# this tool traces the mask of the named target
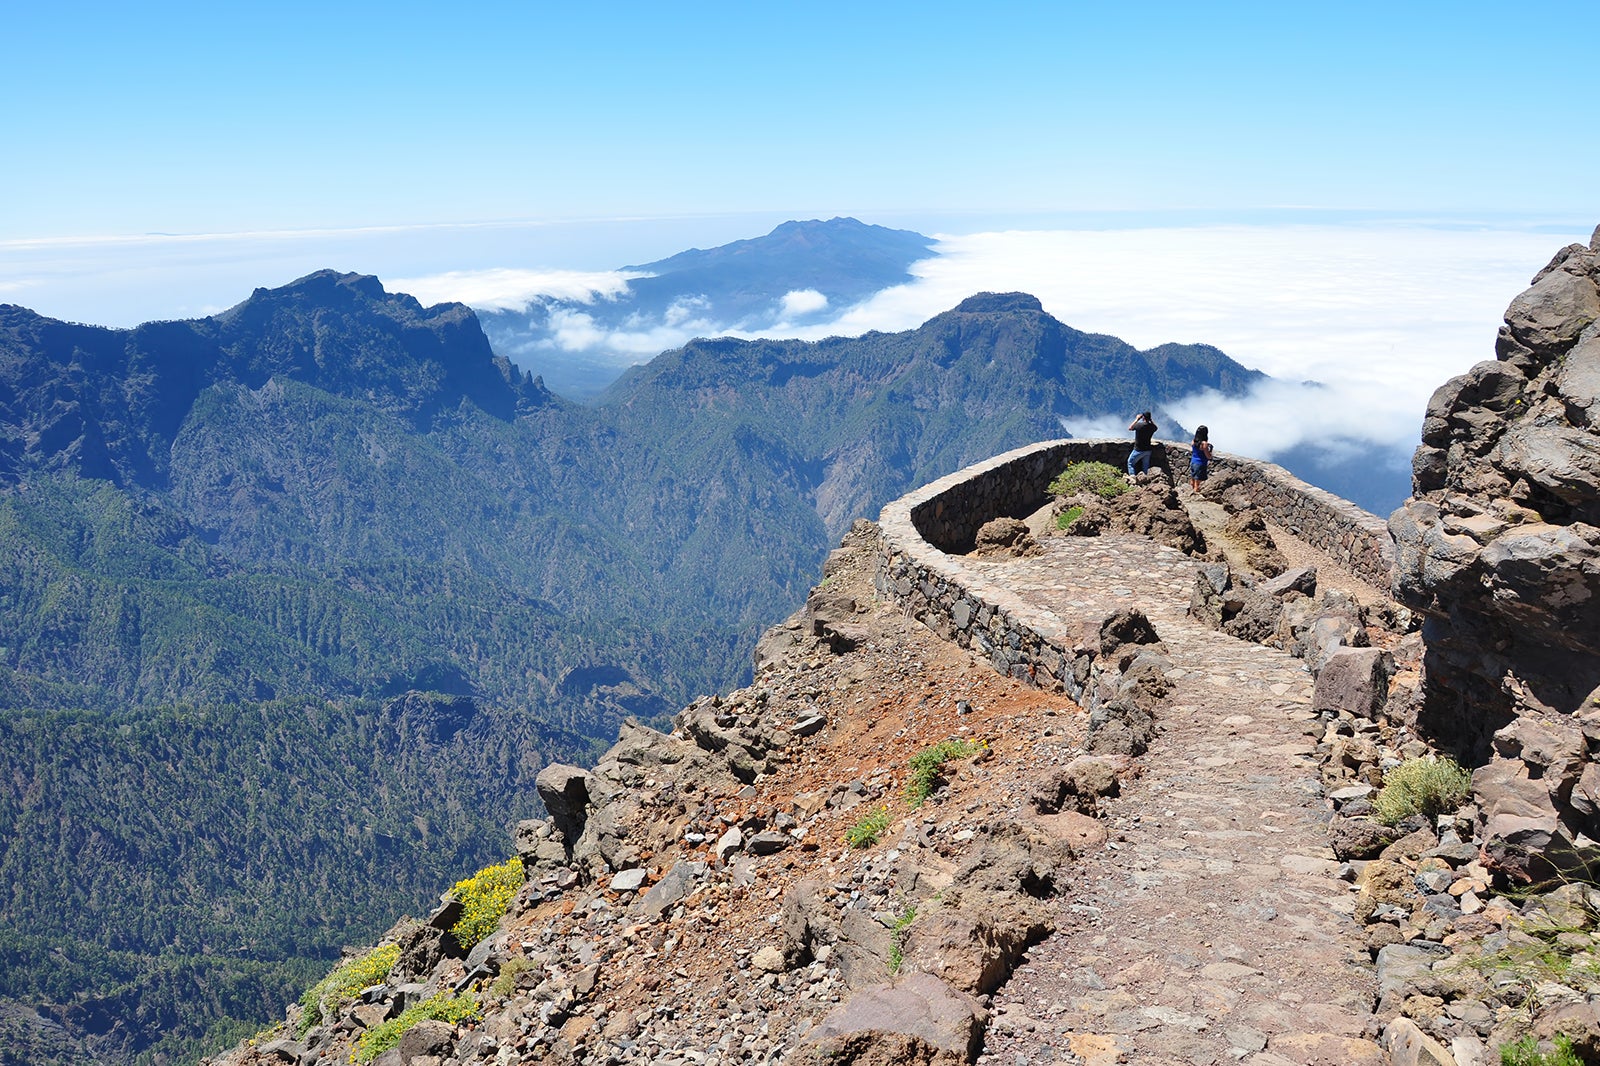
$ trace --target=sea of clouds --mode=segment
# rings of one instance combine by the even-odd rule
[[[1305,445],[1328,452],[1378,449],[1387,462],[1403,462],[1417,441],[1423,408],[1433,389],[1478,361],[1493,358],[1493,339],[1504,307],[1562,244],[1587,236],[1488,228],[1375,225],[1237,226],[1093,230],[1020,230],[939,236],[931,256],[910,268],[914,279],[818,321],[819,294],[790,293],[783,300],[788,315],[758,330],[761,336],[808,338],[910,329],[979,291],[1024,291],[1038,296],[1046,310],[1075,329],[1111,334],[1144,349],[1168,342],[1209,344],[1274,378],[1244,397],[1195,394],[1169,407],[1187,427],[1205,423],[1227,450],[1269,458]],[[640,361],[699,335],[754,336],[754,332],[714,320],[701,305],[656,321],[606,329],[580,307],[621,296],[628,274],[583,274],[585,287],[547,285],[532,273],[521,291],[507,290],[504,271],[398,279],[393,285],[429,301],[452,298],[478,306],[513,308],[547,296],[570,302],[552,317],[552,344],[574,352],[608,352],[620,362]],[[1123,435],[1125,418],[1067,424],[1074,435]]]

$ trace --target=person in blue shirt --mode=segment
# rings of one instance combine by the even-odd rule
[[[1208,426],[1200,425],[1196,429],[1191,448],[1190,468],[1191,472],[1191,487],[1194,492],[1200,492],[1201,483],[1207,478],[1212,454],[1212,446],[1209,441]]]

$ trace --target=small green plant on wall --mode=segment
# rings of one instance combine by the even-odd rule
[[[1555,1049],[1549,1053],[1540,1053],[1538,1040],[1530,1035],[1514,1043],[1502,1045],[1500,1049],[1500,1059],[1502,1066],[1582,1066],[1582,1062],[1575,1053],[1571,1039],[1563,1035],[1557,1035],[1552,1042]]]
[[[1058,515],[1056,521],[1058,529],[1067,529],[1083,515],[1085,508],[1080,505],[1073,505]]]
[[[890,927],[891,943],[889,958],[889,968],[891,975],[897,975],[904,964],[904,940],[906,931],[915,919],[917,913],[915,905],[907,904]]]
[[[364,1032],[358,1040],[350,1060],[356,1063],[371,1062],[385,1051],[398,1046],[403,1035],[423,1020],[441,1020],[455,1024],[480,1017],[479,1005],[471,995],[450,995],[440,993],[404,1011],[400,1015]]]

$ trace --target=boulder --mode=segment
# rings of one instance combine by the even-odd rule
[[[1139,480],[1135,487],[1109,501],[1104,528],[1147,536],[1159,543],[1174,547],[1190,555],[1202,555],[1206,549],[1205,537],[1196,529],[1175,489],[1162,476]]]
[[[695,881],[706,871],[706,863],[679,861],[653,885],[648,889],[635,905],[635,912],[647,918],[657,918],[681,901],[690,893]]]
[[[1317,571],[1315,567],[1306,567],[1285,571],[1274,577],[1259,584],[1257,589],[1264,594],[1282,600],[1293,592],[1308,597],[1315,596],[1317,588]]]
[[[835,911],[823,900],[823,883],[811,878],[803,878],[793,883],[785,893],[780,911],[781,950],[784,956],[786,968],[793,969],[811,960],[816,946],[833,940],[831,932],[835,922]]]
[[[1281,574],[1287,569],[1287,561],[1278,549],[1258,508],[1250,506],[1235,511],[1224,524],[1223,533],[1234,542],[1244,548],[1246,564],[1256,574],[1271,578]]]
[[[894,982],[863,989],[832,1011],[806,1038],[800,1060],[821,1066],[958,1066],[974,1061],[980,1051],[988,1013],[977,1001],[930,974],[916,972]]]
[[[558,763],[549,765],[540,770],[535,780],[536,791],[551,817],[552,824],[562,834],[569,852],[584,830],[590,798],[591,774],[580,767]]]
[[[408,1066],[423,1056],[430,1056],[440,1061],[452,1052],[455,1044],[455,1025],[439,1020],[427,1019],[419,1022],[403,1034],[398,1046],[400,1061]]]
[[[1033,928],[1029,923],[1010,921],[1005,913],[986,913],[938,908],[933,914],[918,917],[904,932],[902,972],[931,972],[955,988],[976,994],[991,992],[1004,982],[1028,945]]]
[[[1268,643],[1277,631],[1283,604],[1280,599],[1264,593],[1258,588],[1246,588],[1238,596],[1239,607],[1224,622],[1221,628],[1223,632],[1238,639],[1256,643]]]
[[[1036,555],[1043,550],[1041,545],[1035,540],[1026,523],[1019,519],[1007,517],[998,517],[983,524],[976,534],[974,549],[970,554],[977,557],[1022,557]]]
[[[1310,621],[1299,642],[1297,653],[1303,657],[1314,674],[1320,673],[1329,658],[1340,648],[1368,646],[1369,641],[1355,606],[1333,605],[1322,609]]]
[[[1393,670],[1393,661],[1388,652],[1375,648],[1338,647],[1330,653],[1321,670],[1317,672],[1313,689],[1312,710],[1319,713],[1349,712],[1357,717],[1371,720],[1378,718],[1387,701],[1389,679]]]
[[[1104,618],[1098,630],[1098,652],[1101,657],[1118,662],[1120,668],[1124,670],[1143,646],[1160,645],[1160,639],[1153,625],[1143,611],[1136,608],[1119,610]]]
[[[1398,831],[1369,818],[1335,816],[1329,824],[1329,843],[1337,858],[1344,860],[1361,860],[1374,858],[1398,838]]]
[[[1032,791],[1029,802],[1042,814],[1054,814],[1066,808],[1088,814],[1097,811],[1099,797],[1116,795],[1118,787],[1115,764],[1109,758],[1081,757],[1051,774]]]
[[[1188,613],[1198,622],[1212,629],[1220,629],[1225,619],[1236,613],[1242,604],[1236,595],[1230,598],[1229,594],[1234,588],[1231,571],[1226,564],[1221,562],[1202,565],[1197,571]]]

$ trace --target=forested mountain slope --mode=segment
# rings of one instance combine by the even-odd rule
[[[809,341],[698,340],[631,371],[601,396],[599,404],[625,435],[675,443],[666,452],[700,461],[695,443],[720,434],[803,481],[832,536],[906,489],[1020,444],[1063,436],[1062,419],[1162,407],[1162,402],[1208,387],[1232,395],[1265,378],[1206,345],[1166,345],[1144,352],[1110,336],[1074,331],[1044,312],[1037,298],[1017,293],[976,295],[911,332]]]

